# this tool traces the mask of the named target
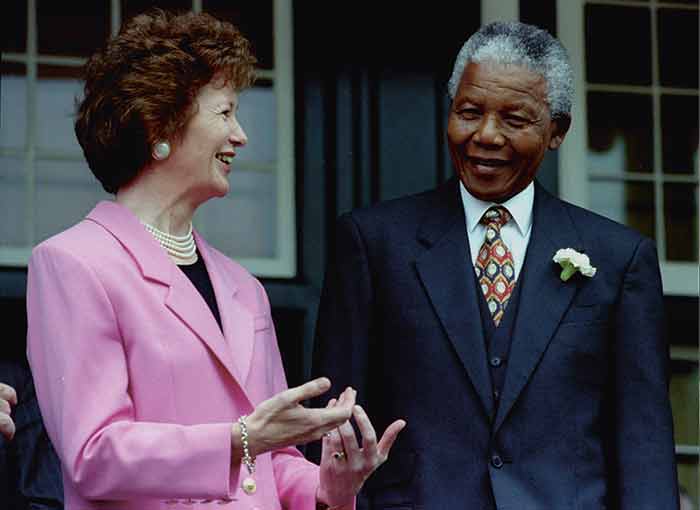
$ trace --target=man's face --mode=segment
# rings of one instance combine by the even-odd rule
[[[542,76],[523,67],[514,65],[504,65],[486,62],[467,64],[451,107],[447,130],[448,144],[453,164],[465,188],[474,196],[485,201],[502,202],[522,191],[534,178],[547,148],[556,150],[562,142],[568,127],[568,121],[558,122],[551,119],[546,99],[546,83]]]

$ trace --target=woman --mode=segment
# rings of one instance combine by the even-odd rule
[[[117,195],[115,202],[101,202],[82,222],[36,247],[30,260],[28,282],[28,352],[47,429],[62,462],[67,508],[168,509],[179,503],[210,508],[212,500],[233,508],[312,509],[317,506],[350,507],[365,478],[382,463],[404,422],[394,422],[377,443],[371,423],[355,402],[355,391],[348,388],[325,409],[305,409],[298,403],[326,391],[331,385],[324,377],[287,391],[266,294],[259,282],[241,267],[210,246],[191,227],[192,214],[205,200],[226,195],[232,159],[248,139],[236,119],[239,91],[253,83],[254,61],[247,42],[234,27],[204,14],[173,15],[158,11],[137,17],[87,63],[84,99],[77,110],[76,133],[90,168],[106,190]],[[324,451],[320,467],[305,461],[293,446],[322,438]],[[348,420],[353,415],[364,438],[360,449]]]

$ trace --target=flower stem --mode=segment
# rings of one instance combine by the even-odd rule
[[[562,269],[562,271],[560,275],[561,280],[565,282],[576,272],[576,268],[571,264],[569,263],[565,263]]]

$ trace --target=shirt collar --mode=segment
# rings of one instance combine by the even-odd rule
[[[475,197],[468,192],[460,180],[460,193],[465,213],[468,232],[473,232],[476,228],[483,214],[491,207],[495,205],[502,205],[509,211],[521,235],[524,236],[529,232],[532,222],[532,215],[534,200],[534,184],[531,182],[525,189],[501,204],[483,201]]]

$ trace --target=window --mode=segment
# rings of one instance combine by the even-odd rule
[[[0,134],[0,208],[4,220],[0,224],[0,266],[25,266],[33,245],[77,222],[100,200],[109,198],[89,171],[73,133],[74,100],[82,93],[78,70],[86,59],[111,34],[115,34],[124,20],[153,6],[208,12],[237,25],[251,41],[259,61],[258,83],[242,94],[239,118],[249,137],[249,145],[238,153],[231,178],[231,192],[226,198],[212,201],[199,208],[194,225],[212,244],[240,262],[255,274],[271,277],[293,277],[296,272],[296,238],[294,192],[294,145],[291,4],[283,0],[238,3],[221,0],[182,0],[163,2],[148,0],[113,0],[71,6],[43,0],[12,1],[4,10],[10,29],[3,41]],[[67,33],[78,33],[81,37],[66,37]]]
[[[558,2],[559,32],[572,57],[578,88],[575,99],[573,128],[560,152],[560,196],[635,228],[655,240],[659,251],[665,294],[698,296],[698,38],[698,2],[616,1],[594,1]]]
[[[572,129],[560,150],[559,180],[562,197],[633,227],[657,241],[667,306],[688,306],[687,313],[678,316],[697,316],[697,299],[681,298],[698,294],[698,1],[614,1],[558,0],[557,5],[558,32],[572,59],[577,89],[574,104]],[[671,337],[672,375],[670,393],[673,411],[679,481],[695,502],[699,500],[698,490],[700,447],[698,432],[698,388],[699,382],[697,332]]]

